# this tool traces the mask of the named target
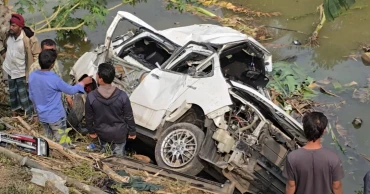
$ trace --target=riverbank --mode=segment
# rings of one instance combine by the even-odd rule
[[[293,41],[297,40],[304,45],[309,35],[316,27],[319,20],[319,14],[315,8],[323,1],[319,0],[291,2],[287,0],[277,1],[264,1],[252,0],[248,1],[238,0],[231,0],[233,4],[264,12],[280,12],[281,16],[269,17],[262,17],[256,20],[261,23],[259,24],[291,29],[304,32],[304,34],[274,29],[269,30],[274,39],[262,42],[273,54],[274,61],[295,56],[295,63],[302,69],[303,73],[318,81],[327,80],[328,77],[338,81],[342,86],[353,81],[358,84],[357,88],[366,87],[370,72],[369,67],[363,65],[359,58],[347,57],[353,55],[357,56],[360,52],[360,45],[370,39],[370,33],[367,25],[369,9],[365,0],[358,0],[356,5],[361,5],[362,9],[353,10],[341,17],[337,18],[334,22],[326,23],[320,34],[320,47],[314,48],[292,45]],[[368,129],[370,125],[366,120],[366,115],[370,114],[367,101],[361,102],[357,99],[353,99],[354,87],[349,90],[336,90],[332,83],[324,88],[340,96],[319,95],[313,99],[320,104],[336,104],[341,103],[340,109],[335,106],[329,111],[324,110],[330,117],[332,126],[340,144],[345,148],[349,138],[356,152],[370,155],[370,142],[367,138],[370,134]],[[162,1],[149,1],[145,3],[140,3],[135,6],[124,6],[118,9],[134,13],[158,29],[164,29],[172,27],[203,23],[217,23],[217,21],[202,18],[188,13],[180,13],[175,10],[167,11]],[[326,146],[336,151],[344,162],[346,173],[344,181],[344,193],[350,193],[361,188],[364,171],[370,169],[369,163],[354,153],[352,148],[348,148],[344,154],[333,141],[330,133],[323,138]],[[92,49],[98,44],[103,42],[107,26],[98,26],[96,30],[88,31],[87,42],[81,40],[63,41],[57,41],[60,46],[69,43],[77,46],[72,49],[67,49],[67,52],[80,54]],[[235,15],[245,17],[241,14],[234,14],[231,10],[211,8],[210,10],[218,15],[227,17]],[[356,117],[360,117],[365,121],[360,129],[355,129],[350,122]],[[68,79],[68,70],[72,65],[74,60],[69,58],[64,60],[65,70],[65,79]],[[55,38],[55,34],[51,33],[39,35],[38,39]],[[111,12],[106,19],[106,24],[110,23],[115,12]],[[117,30],[117,32],[125,32],[130,26],[126,26]],[[113,6],[121,1],[110,1],[108,7]],[[36,16],[34,21],[38,21],[42,17]],[[336,126],[342,126],[342,130],[338,130]]]

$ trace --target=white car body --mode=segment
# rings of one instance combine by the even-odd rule
[[[263,72],[272,72],[272,57],[269,51],[251,37],[230,28],[206,24],[173,28],[159,31],[135,16],[127,12],[119,11],[107,31],[104,44],[93,51],[85,54],[76,62],[70,73],[76,80],[86,74],[95,77],[98,65],[103,62],[110,61],[122,69],[120,79],[116,78],[113,84],[129,94],[136,123],[146,136],[153,136],[152,138],[158,140],[169,123],[175,123],[194,107],[199,107],[206,120],[214,122],[215,134],[206,134],[207,141],[214,141],[218,143],[217,148],[218,152],[229,154],[228,166],[236,165],[240,167],[248,163],[239,158],[241,153],[246,154],[237,147],[240,141],[232,137],[230,130],[231,124],[225,118],[228,113],[233,114],[235,102],[242,105],[237,115],[246,108],[256,114],[260,122],[252,133],[244,137],[249,146],[257,145],[260,136],[268,124],[274,125],[279,124],[281,128],[288,128],[283,132],[277,132],[290,141],[292,137],[301,138],[298,142],[300,146],[304,140],[301,124],[269,100],[268,96],[263,88],[258,87],[254,88],[240,80],[232,80],[224,76],[233,70],[225,69],[220,62],[222,53],[241,45],[240,51],[252,56],[251,68]],[[148,40],[152,40],[164,50],[168,52],[170,57],[162,60],[164,55],[158,55],[162,62],[146,65],[137,58],[127,53],[132,52],[132,48],[140,48],[135,45],[142,40],[145,45],[153,44]],[[129,32],[112,41],[112,35],[121,20],[127,20],[143,30],[136,34]],[[263,191],[263,188],[256,188],[241,182],[235,186],[241,191],[247,192]],[[224,170],[225,168],[205,156],[201,150],[198,157]],[[259,58],[259,63],[264,69],[258,70],[254,63],[254,57]],[[194,55],[205,57],[198,61],[186,60]],[[185,66],[190,73],[179,72],[185,62],[189,67]],[[147,54],[145,60],[150,60],[150,56],[156,56],[160,51],[155,51],[153,55]],[[235,54],[225,55],[223,59],[228,60],[237,55]],[[238,181],[227,173],[222,172],[228,179]],[[275,161],[280,164],[284,157]],[[244,95],[254,100],[247,100]],[[274,120],[275,124],[270,122],[271,118]],[[263,114],[269,113],[269,118]],[[202,142],[205,148],[206,143]],[[278,128],[273,126],[273,130]],[[243,131],[238,131],[240,135]]]

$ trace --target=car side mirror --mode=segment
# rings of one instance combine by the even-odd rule
[[[159,70],[160,68],[161,70],[161,67],[157,61],[155,64]]]

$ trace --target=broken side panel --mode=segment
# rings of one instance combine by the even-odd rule
[[[130,101],[131,101],[136,123],[141,126],[147,128],[151,130],[155,130],[160,124],[165,114],[173,99],[178,95],[183,93],[187,88],[185,84],[185,75],[181,75],[174,73],[157,69],[155,69],[150,72],[130,96]]]

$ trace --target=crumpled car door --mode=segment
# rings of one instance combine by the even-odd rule
[[[161,70],[157,68],[150,72],[140,84],[133,92],[130,97],[130,99],[136,123],[141,126],[151,130],[155,130],[160,124],[165,114],[167,109],[171,103],[173,99],[177,94],[186,89],[185,82],[186,81],[185,76],[187,75],[182,75],[171,72]]]
[[[194,104],[200,106],[206,115],[207,114],[221,108],[232,104],[232,102],[228,92],[229,87],[220,70],[220,64],[218,55],[214,49],[208,45],[190,41],[168,60],[169,62],[161,66],[169,71],[174,71],[179,63],[192,53],[201,54],[208,57],[199,64],[200,61],[195,61],[189,60],[197,66],[193,73],[187,73],[185,83],[187,89],[182,91],[184,92],[178,95],[177,95],[169,109],[171,113],[184,103]],[[211,71],[205,74],[203,71],[211,66]]]

